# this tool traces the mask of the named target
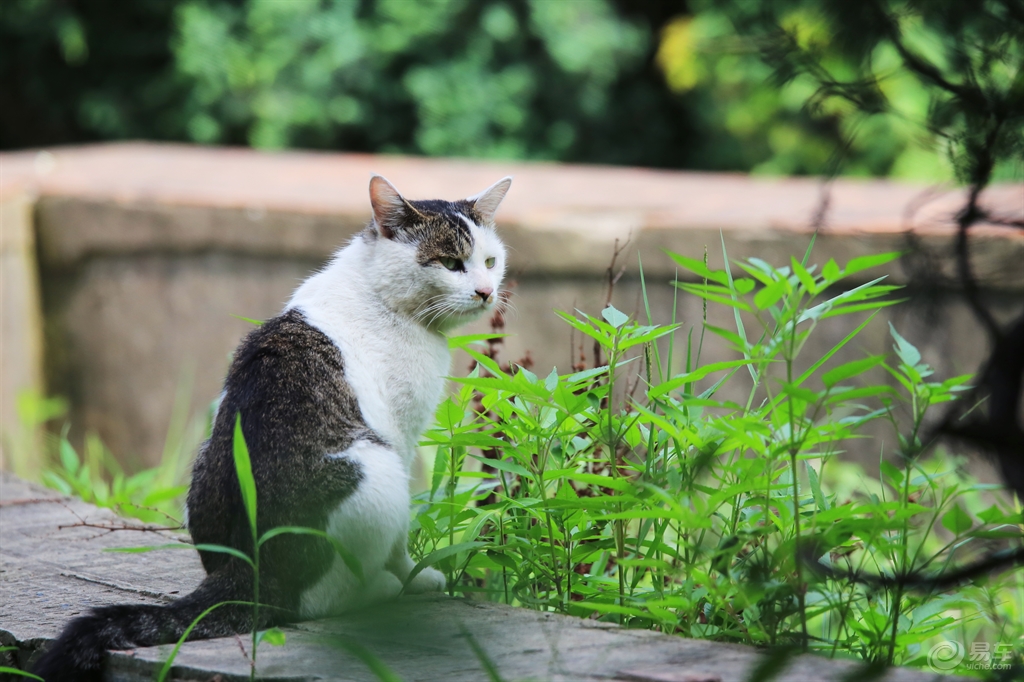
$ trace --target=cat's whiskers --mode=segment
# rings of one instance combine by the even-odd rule
[[[444,305],[446,299],[448,298],[448,294],[441,293],[426,299],[425,304],[422,308],[419,309],[413,317],[413,319],[418,321],[438,308]]]
[[[452,304],[442,296],[443,300],[438,301],[423,308],[414,316],[414,320],[418,321],[422,321],[429,315],[433,314],[425,324],[429,326],[441,311]]]
[[[514,304],[510,298],[506,297],[502,297],[494,308],[495,312],[500,312],[503,317],[517,319],[519,318],[519,308]]]

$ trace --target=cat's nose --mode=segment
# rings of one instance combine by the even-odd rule
[[[476,290],[475,294],[476,293],[485,304],[489,299],[493,292],[493,288],[482,288]]]

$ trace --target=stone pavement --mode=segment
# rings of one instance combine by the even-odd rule
[[[437,595],[408,598],[369,611],[326,620],[301,623],[285,629],[287,641],[281,648],[263,644],[258,651],[258,673],[261,680],[369,681],[379,679],[352,651],[369,651],[405,682],[554,681],[630,680],[634,682],[742,682],[765,656],[752,647],[693,640],[560,615]],[[118,522],[116,515],[0,473],[0,646],[18,646],[18,652],[1,654],[0,665],[26,665],[45,641],[56,636],[65,621],[93,606],[127,602],[161,603],[188,592],[203,575],[198,558],[192,551],[167,551],[142,554],[104,553],[105,548],[173,543],[174,534],[123,530],[108,532],[96,527]],[[183,647],[172,671],[173,680],[217,681],[248,680],[247,637],[192,642]],[[854,663],[803,655],[795,658],[775,680],[781,682],[869,680]],[[152,679],[172,647],[166,646],[111,654],[106,679],[112,682],[139,682]],[[954,681],[948,677],[894,668],[878,679],[887,682]]]

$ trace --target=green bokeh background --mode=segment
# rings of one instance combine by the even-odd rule
[[[0,148],[11,149],[102,140],[147,139],[250,146],[265,149],[296,148],[507,159],[535,159],[793,175],[830,173],[946,181],[956,177],[943,135],[957,123],[938,120],[942,97],[904,70],[891,44],[849,39],[866,33],[847,14],[836,18],[836,0],[779,0],[771,3],[643,0],[4,0],[0,5]],[[799,74],[783,77],[766,64],[742,22],[768,5],[796,42],[838,78],[875,77],[884,108],[855,107],[837,97],[816,97],[817,83]],[[951,2],[890,1],[906,40],[941,67],[956,70],[955,55],[963,53],[962,26],[945,25],[929,16]],[[1005,83],[1021,79],[1020,37],[1001,53]],[[1023,178],[1019,154],[996,168],[995,180]],[[999,0],[978,0],[977,12],[1001,12]]]

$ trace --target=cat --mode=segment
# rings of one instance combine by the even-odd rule
[[[228,372],[210,436],[198,452],[187,497],[187,526],[194,543],[226,545],[252,556],[252,537],[233,460],[233,435],[237,417],[249,451],[257,487],[258,533],[280,526],[304,526],[326,531],[357,559],[362,575],[359,579],[326,539],[312,535],[281,534],[260,547],[260,603],[267,604],[254,624],[250,606],[226,605],[213,610],[190,632],[190,640],[225,636],[281,623],[331,615],[398,596],[414,567],[407,548],[410,470],[419,440],[442,397],[451,361],[445,333],[493,309],[505,271],[506,250],[494,229],[493,218],[512,181],[506,177],[475,196],[460,201],[408,201],[383,177],[374,175],[369,187],[373,219],[320,271],[300,284],[281,314],[251,331],[238,347]],[[199,551],[207,576],[194,592],[168,605],[120,605],[101,607],[71,621],[33,669],[48,682],[100,680],[103,652],[175,642],[198,615],[217,602],[253,599],[253,573],[249,565],[227,553]],[[428,566],[404,586],[404,594],[444,590],[445,575]]]

